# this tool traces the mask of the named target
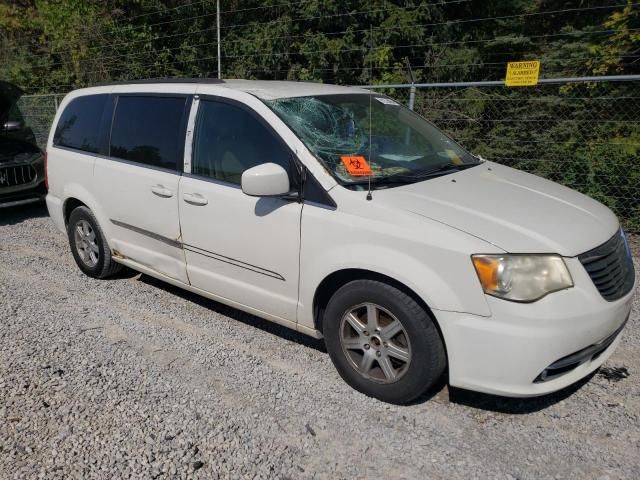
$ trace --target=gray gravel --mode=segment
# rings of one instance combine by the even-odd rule
[[[456,390],[444,391],[406,407],[394,407],[366,397],[347,387],[335,371],[320,342],[158,282],[148,277],[130,274],[108,281],[93,280],[81,274],[73,262],[65,237],[55,230],[43,207],[0,211],[0,478],[365,478],[640,479],[640,297],[636,297],[635,308],[618,350],[599,373],[562,393],[537,399],[512,400]]]

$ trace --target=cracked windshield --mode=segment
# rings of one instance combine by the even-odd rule
[[[323,163],[340,183],[354,189],[365,189],[371,176],[375,188],[385,188],[419,181],[477,165],[477,159],[423,118],[389,98],[374,94],[340,94],[278,99],[265,102],[301,139],[305,144]]]

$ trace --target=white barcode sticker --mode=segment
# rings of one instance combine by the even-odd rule
[[[399,104],[393,100],[389,98],[383,97],[375,97],[377,101],[378,101],[383,104],[387,105],[391,105],[398,106]]]

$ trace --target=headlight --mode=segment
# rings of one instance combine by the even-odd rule
[[[472,260],[482,287],[487,294],[508,300],[519,302],[532,302],[539,299],[552,292],[572,287],[573,283],[571,276],[562,258],[557,255],[473,255]]]

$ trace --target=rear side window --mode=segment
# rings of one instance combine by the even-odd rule
[[[151,166],[176,170],[181,158],[184,141],[183,115],[185,107],[186,98],[150,96],[122,96],[118,98],[112,126],[110,146],[110,156]]]
[[[99,153],[100,133],[100,126],[103,113],[108,97],[107,93],[100,95],[95,95],[79,97],[71,101],[65,109],[58,122],[54,136],[54,145],[72,148],[93,153]]]

